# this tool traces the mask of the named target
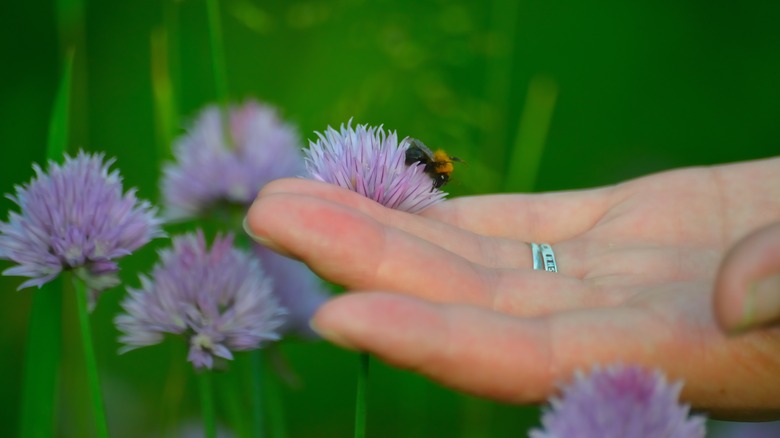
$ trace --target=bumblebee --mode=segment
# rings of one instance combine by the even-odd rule
[[[434,152],[429,149],[422,141],[414,138],[408,138],[409,146],[406,151],[405,156],[405,161],[406,165],[411,165],[417,163],[425,165],[424,172],[430,176],[433,180],[433,188],[439,188],[447,183],[454,168],[452,162],[464,162],[457,157],[449,156],[443,149],[438,149]]]

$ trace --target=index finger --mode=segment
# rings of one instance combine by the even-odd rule
[[[559,242],[581,234],[591,228],[607,211],[609,199],[609,188],[600,188],[587,190],[556,192],[540,194],[503,194],[471,196],[449,199],[426,209],[418,215],[436,220],[482,236],[507,238],[529,242]],[[315,196],[353,208],[358,208],[377,217],[388,214],[370,203],[357,203],[355,194],[334,185],[302,179],[285,178],[273,181],[264,187],[259,197],[282,193],[299,194]]]
[[[469,196],[451,199],[424,210],[420,215],[441,221],[486,236],[519,239],[524,241],[547,242],[552,243],[570,239],[590,229],[607,212],[609,196],[607,187],[576,191],[553,192],[540,194],[504,194]]]

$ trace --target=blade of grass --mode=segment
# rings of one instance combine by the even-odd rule
[[[71,273],[73,283],[77,299],[77,310],[83,346],[89,388],[96,431],[99,438],[108,438],[108,431],[104,404],[100,384],[95,355],[89,318],[87,291],[86,284],[75,275]]]
[[[63,153],[67,151],[69,134],[70,104],[74,51],[73,49],[69,49],[65,57],[62,75],[53,106],[52,113],[49,124],[49,129],[46,155],[48,159],[58,162],[62,161]]]
[[[512,192],[519,191],[530,192],[534,190],[541,160],[558,92],[556,81],[544,76],[536,76],[530,81],[526,101],[519,121],[513,149],[510,154],[504,180],[504,190]]]
[[[168,34],[165,28],[157,28],[151,32],[151,75],[157,138],[159,160],[165,160],[171,158],[171,145],[175,136],[178,124],[178,113],[174,91],[170,75],[168,44]]]
[[[53,436],[54,430],[55,406],[57,398],[57,382],[61,353],[61,341],[59,335],[62,323],[61,308],[62,308],[63,282],[59,277],[34,292],[29,324],[24,371],[21,416],[21,436],[30,437],[42,437]],[[49,124],[46,158],[59,162],[67,148],[69,131],[69,112],[73,59],[74,54],[71,48],[65,57],[61,79],[53,106]]]
[[[23,379],[23,388],[21,412],[21,437],[54,437],[55,404],[57,399],[57,380],[61,354],[61,347],[59,333],[61,329],[62,281],[61,276],[34,291],[32,308],[29,322],[27,346],[25,352],[25,365]]]
[[[54,0],[55,14],[60,51],[64,56],[73,51],[80,55],[72,61],[73,78],[70,87],[70,100],[69,135],[73,143],[80,145],[88,145],[88,86],[87,49],[85,25],[86,7],[85,0]]]

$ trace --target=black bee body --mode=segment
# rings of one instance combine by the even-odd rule
[[[429,149],[422,141],[414,138],[408,138],[409,146],[406,151],[405,160],[406,165],[411,165],[417,163],[424,164],[424,172],[432,178],[433,182],[433,188],[437,189],[449,182],[450,176],[453,170],[453,161],[462,162],[459,158],[450,156],[440,148],[434,152]]]

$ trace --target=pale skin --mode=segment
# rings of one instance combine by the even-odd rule
[[[411,369],[455,389],[505,402],[530,403],[543,401],[577,369],[618,362],[661,368],[672,379],[685,379],[684,400],[718,418],[761,419],[780,417],[780,328],[752,326],[777,316],[760,309],[760,322],[745,316],[745,295],[755,280],[780,272],[780,158],[720,166],[689,168],[661,173],[602,188],[531,195],[489,195],[450,199],[417,215],[394,211],[339,187],[301,179],[280,179],[265,186],[247,216],[248,229],[272,249],[305,262],[323,278],[346,287],[350,292],[328,301],[316,314],[311,323],[323,337],[343,347],[368,352],[396,366]],[[555,250],[559,273],[533,271],[529,242],[549,242]]]

